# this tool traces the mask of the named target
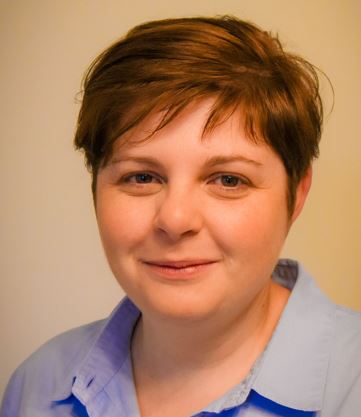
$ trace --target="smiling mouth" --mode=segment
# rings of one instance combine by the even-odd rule
[[[198,276],[202,273],[206,272],[214,265],[219,261],[203,260],[194,260],[190,261],[176,261],[172,262],[166,261],[143,261],[143,264],[148,268],[154,273],[162,277],[170,279],[178,279],[182,280],[187,279]]]

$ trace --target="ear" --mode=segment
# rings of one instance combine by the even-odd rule
[[[291,223],[293,223],[297,218],[301,212],[305,202],[311,186],[312,182],[312,166],[310,166],[307,171],[305,175],[301,180],[297,187],[296,194],[295,204],[293,213],[291,219]]]

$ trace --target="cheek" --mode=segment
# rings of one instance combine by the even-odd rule
[[[214,239],[218,241],[228,253],[234,252],[245,258],[245,260],[256,257],[271,255],[277,257],[287,234],[288,226],[287,203],[286,196],[282,193],[269,193],[264,191],[229,206],[221,205],[213,210],[217,212],[217,216],[213,216],[213,225]]]
[[[130,249],[144,239],[148,232],[151,223],[152,211],[147,203],[141,199],[121,197],[110,193],[102,193],[97,200],[97,208],[96,212],[98,225],[103,244],[106,251],[113,250],[111,251]]]

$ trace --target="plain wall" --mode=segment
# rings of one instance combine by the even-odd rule
[[[236,0],[184,0],[177,2],[166,0],[151,1],[91,0],[0,0],[1,88],[0,216],[1,220],[0,249],[1,257],[0,320],[1,344],[0,393],[13,369],[38,346],[54,335],[67,329],[108,315],[123,294],[108,270],[98,237],[90,190],[90,179],[84,167],[82,156],[73,151],[72,138],[79,105],[75,99],[85,68],[98,53],[135,24],[152,19],[196,15],[232,14],[255,22],[267,29],[278,33],[288,49],[303,55],[326,73],[332,81],[335,91],[335,106],[330,116],[331,94],[326,82],[322,86],[326,99],[326,117],[320,159],[315,163],[313,188],[304,212],[291,232],[283,255],[299,259],[313,273],[322,289],[335,301],[361,310],[360,250],[361,222],[361,140],[360,136],[361,58],[361,3],[357,0]]]

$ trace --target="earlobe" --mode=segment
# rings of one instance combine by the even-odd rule
[[[297,187],[296,195],[296,199],[294,209],[291,220],[292,224],[297,218],[301,212],[312,184],[312,166],[310,166],[307,171],[305,175],[301,180]]]

